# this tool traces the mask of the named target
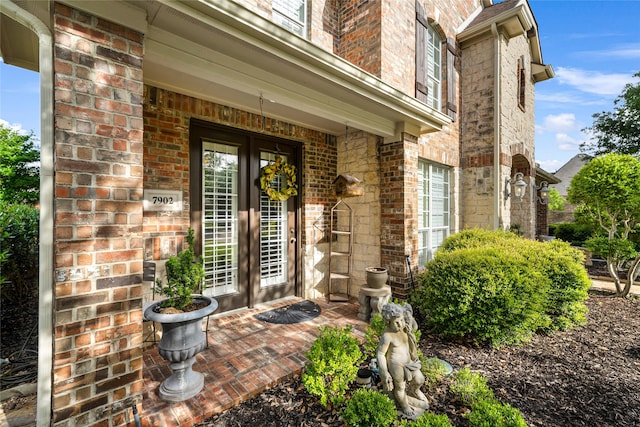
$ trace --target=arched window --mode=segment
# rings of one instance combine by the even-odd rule
[[[431,107],[447,114],[455,121],[457,117],[457,96],[458,74],[455,62],[459,62],[458,49],[454,40],[448,40],[440,27],[425,16],[423,8],[417,3],[416,9],[416,98]]]
[[[431,107],[437,110],[441,110],[442,100],[442,40],[434,28],[418,15],[416,27],[416,98],[424,102]]]

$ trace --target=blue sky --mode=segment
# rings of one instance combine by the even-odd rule
[[[578,145],[590,137],[580,130],[593,125],[593,114],[605,111],[613,111],[613,102],[623,91],[625,84],[639,82],[632,76],[640,70],[640,1],[530,0],[530,4],[538,25],[544,64],[552,65],[557,75],[552,79],[536,84],[535,120],[536,124],[536,160],[544,170],[554,172],[579,152]]]
[[[556,73],[555,78],[537,84],[535,113],[536,131],[536,160],[544,170],[554,172],[579,152],[578,145],[588,138],[581,130],[592,125],[594,113],[613,110],[613,100],[621,94],[625,84],[639,82],[632,76],[640,70],[640,0],[617,1],[559,0],[529,0],[538,25],[544,63],[552,65]],[[4,123],[39,135],[39,77],[37,73],[20,69],[0,63],[0,121]]]

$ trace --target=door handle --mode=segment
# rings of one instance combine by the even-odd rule
[[[289,242],[290,244],[294,244],[297,240],[295,237],[291,237]]]

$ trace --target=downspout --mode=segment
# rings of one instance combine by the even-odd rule
[[[495,22],[491,27],[491,31],[494,36],[494,46],[495,51],[494,60],[494,222],[493,227],[496,231],[500,226],[502,218],[501,208],[502,196],[502,183],[500,169],[501,126],[501,107],[500,96],[502,92],[501,89],[500,67],[501,61],[500,36]]]
[[[33,31],[39,39],[40,108],[41,112],[40,123],[41,131],[40,140],[41,146],[40,189],[39,257],[39,293],[38,360],[37,401],[36,422],[37,427],[45,427],[50,425],[52,417],[52,375],[53,353],[53,258],[54,186],[53,99],[53,60],[52,35],[47,26],[36,17],[10,1],[4,0],[0,2],[0,12]]]

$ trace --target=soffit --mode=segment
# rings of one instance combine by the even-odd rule
[[[542,54],[537,25],[532,12],[526,0],[507,0],[485,7],[458,35],[458,41],[462,44],[490,34],[494,26],[505,35],[511,38],[524,35],[529,41],[531,56],[532,74],[535,82],[541,81],[553,78],[555,74],[552,67],[542,63]]]
[[[333,134],[342,134],[347,126],[387,137],[397,136],[399,131],[409,129],[422,133],[438,131],[451,121],[446,115],[399,91],[342,59],[287,31],[233,2],[219,1],[124,0],[113,2],[108,9],[98,2],[65,0],[71,5],[116,22],[125,13],[130,27],[145,33],[144,81],[150,84],[256,113],[260,113],[260,96],[264,98],[262,110],[266,116],[281,119]],[[144,14],[144,23],[139,19]]]
[[[48,4],[45,2],[36,2],[25,0],[14,0],[10,2],[7,0],[0,0],[0,55],[5,63],[34,71],[39,71],[39,41],[36,30],[29,27],[29,18],[26,16],[36,16],[44,22],[48,22]]]
[[[28,28],[3,14],[0,14],[0,55],[5,63],[33,71],[38,71],[39,67],[39,47],[38,38],[36,34]]]

